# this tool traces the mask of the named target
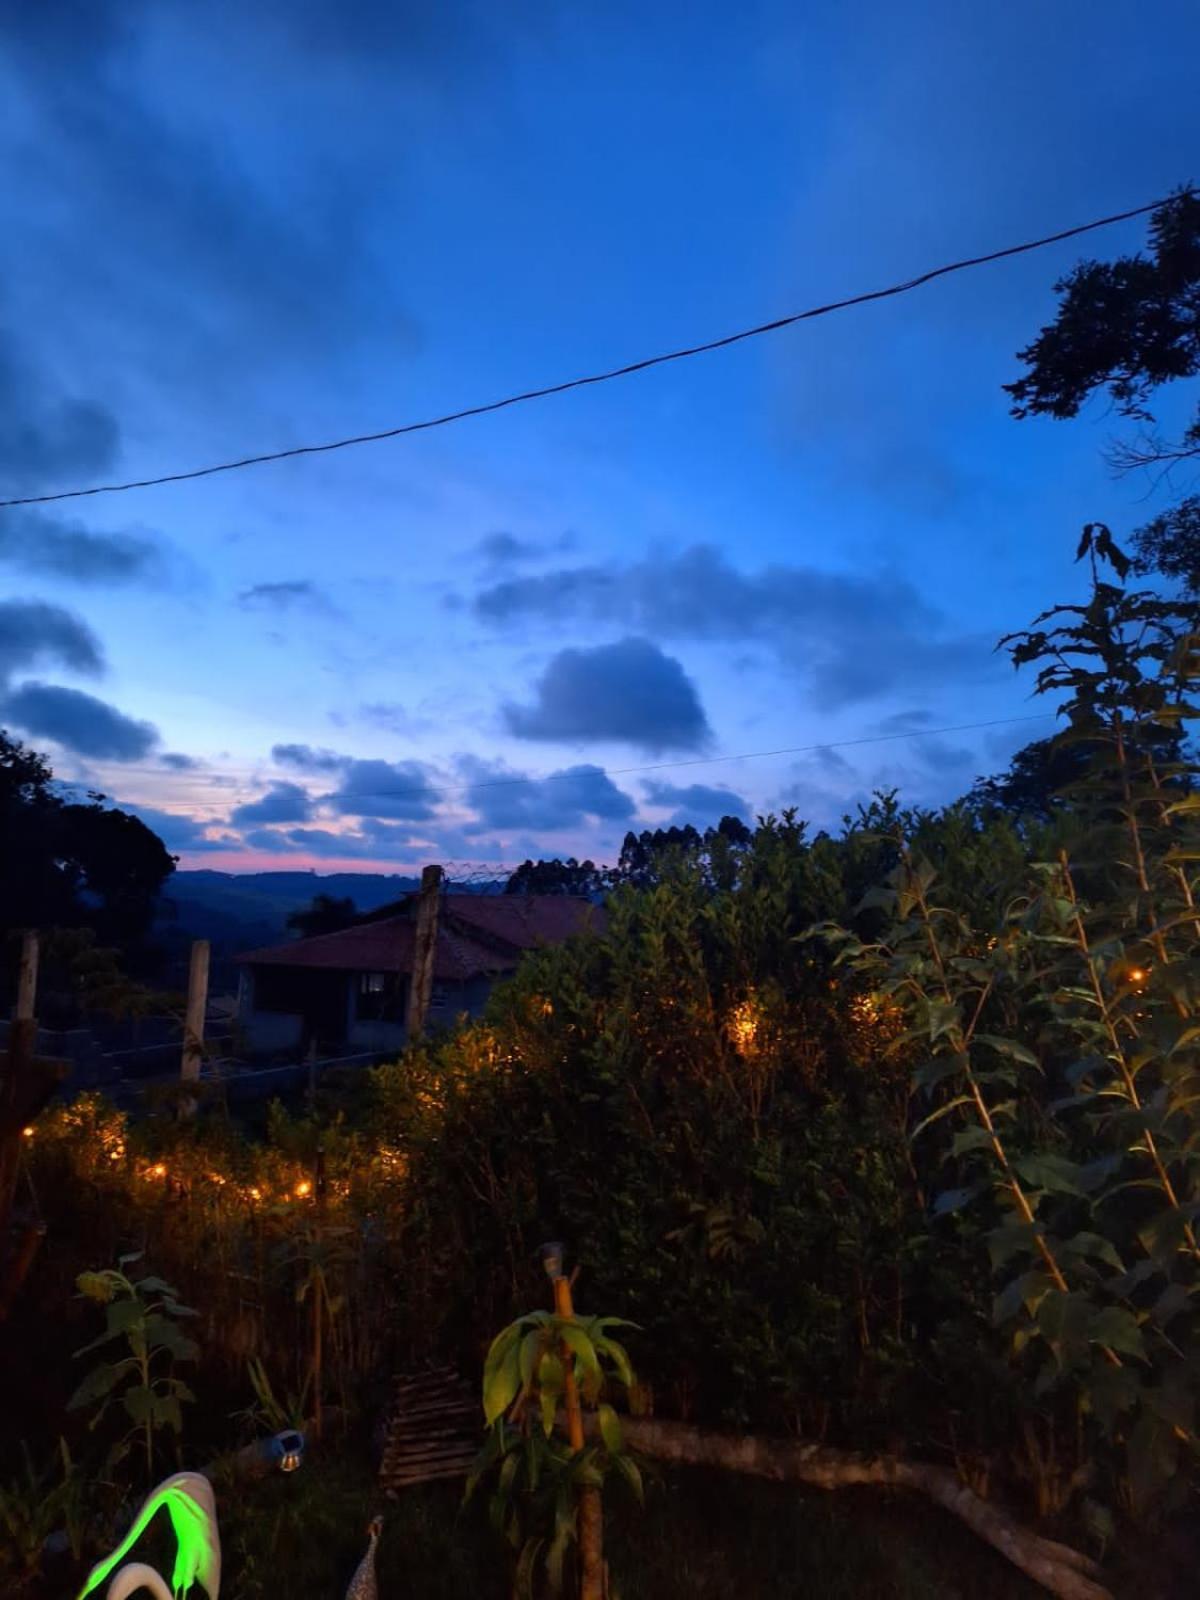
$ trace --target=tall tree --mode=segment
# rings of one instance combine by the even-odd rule
[[[319,892],[307,907],[291,912],[286,919],[286,926],[304,937],[337,932],[352,925],[357,920],[358,914],[354,900],[349,897],[338,897]]]
[[[105,804],[103,795],[92,794],[86,803],[68,802],[55,790],[52,770],[44,757],[0,731],[0,932],[27,927],[88,927],[100,940],[128,949],[143,939],[149,928],[161,888],[176,862],[153,832],[135,816]]]
[[[1176,467],[1200,467],[1200,405],[1180,436],[1170,439],[1159,432],[1149,402],[1160,387],[1200,376],[1200,192],[1185,189],[1152,214],[1148,251],[1106,262],[1084,261],[1054,286],[1060,298],[1057,316],[1019,356],[1028,371],[1007,387],[1017,418],[1039,415],[1073,418],[1092,395],[1105,389],[1118,413],[1139,425],[1135,437],[1114,447],[1111,458],[1116,469],[1151,468],[1166,474]],[[1192,491],[1134,533],[1135,567],[1142,573],[1158,571],[1200,591],[1200,495]]]
[[[510,876],[504,888],[504,894],[574,895],[596,896],[605,888],[605,874],[590,859],[580,862],[573,856],[565,860],[555,859],[523,862]]]

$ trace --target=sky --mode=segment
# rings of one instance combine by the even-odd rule
[[[1071,423],[1012,420],[1003,386],[1022,371],[1015,355],[1055,313],[1054,281],[1080,259],[1139,249],[1145,224],[1134,222],[714,354],[403,439],[125,494],[0,511],[0,725],[49,754],[57,774],[139,812],[187,867],[401,870],[432,861],[497,864],[556,854],[614,860],[626,829],[797,810],[827,827],[882,786],[929,806],[950,800],[1052,726],[994,642],[1084,586],[1073,549],[1085,521],[1126,534],[1161,504],[1147,481],[1114,479],[1103,458],[1118,422],[1100,401]],[[1158,198],[1200,174],[1200,10],[1167,2],[1139,29],[1123,3],[742,4],[411,3],[407,0],[41,0],[0,0],[0,498],[155,474],[406,423],[691,343]]]

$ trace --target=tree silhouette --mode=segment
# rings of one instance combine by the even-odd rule
[[[1060,298],[1057,316],[1019,356],[1029,370],[1006,387],[1018,418],[1040,415],[1071,419],[1094,393],[1105,389],[1119,414],[1141,425],[1135,440],[1114,446],[1111,460],[1119,471],[1150,467],[1165,475],[1180,465],[1200,466],[1200,406],[1181,436],[1170,440],[1157,432],[1149,401],[1160,386],[1200,376],[1200,195],[1183,191],[1152,213],[1148,254],[1121,257],[1112,262],[1084,261],[1054,286]],[[1133,534],[1136,570],[1144,574],[1155,570],[1200,591],[1200,495],[1191,493]]]

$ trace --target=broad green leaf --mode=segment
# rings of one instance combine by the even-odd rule
[[[542,1389],[539,1394],[539,1404],[544,1435],[549,1438],[554,1429],[557,1412],[557,1395],[549,1389]]]
[[[574,1354],[581,1381],[597,1387],[601,1381],[602,1376],[594,1344],[587,1336],[580,1327],[565,1321],[561,1329],[561,1335],[569,1350]]]
[[[1017,1158],[1014,1164],[1019,1175],[1028,1185],[1058,1193],[1079,1195],[1083,1193],[1077,1164],[1052,1152],[1037,1152]]]
[[[124,1363],[99,1365],[84,1378],[67,1402],[67,1410],[75,1410],[92,1403],[109,1394],[122,1375]]]
[[[1090,1319],[1088,1327],[1088,1337],[1091,1342],[1109,1348],[1115,1352],[1145,1359],[1144,1343],[1140,1327],[1132,1314],[1120,1307],[1108,1305]]]
[[[597,1416],[600,1433],[605,1447],[611,1455],[616,1456],[622,1453],[623,1445],[622,1430],[617,1414],[611,1405],[601,1403],[597,1409]]]
[[[127,1413],[135,1424],[143,1424],[152,1416],[155,1397],[151,1389],[139,1384],[126,1390],[121,1397],[121,1401]]]
[[[506,1412],[521,1387],[518,1340],[521,1332],[520,1324],[511,1324],[494,1340],[485,1363],[483,1378],[483,1405],[486,1423],[490,1425]]]
[[[992,1140],[986,1129],[978,1125],[974,1125],[961,1130],[955,1135],[950,1152],[951,1158],[956,1158],[966,1153],[983,1148],[991,1148]]]
[[[971,1043],[985,1046],[1006,1057],[1019,1063],[1040,1070],[1040,1063],[1037,1057],[1029,1048],[1015,1040],[1005,1037],[982,1033],[975,1033]]]
[[[635,1461],[628,1454],[619,1454],[614,1460],[613,1464],[615,1469],[628,1483],[640,1505],[644,1505],[644,1488],[641,1472]]]
[[[915,1127],[910,1135],[910,1140],[914,1141],[925,1130],[938,1122],[958,1108],[972,1103],[972,1097],[963,1093],[955,1097],[926,1117]]]

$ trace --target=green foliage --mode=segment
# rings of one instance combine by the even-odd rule
[[[581,1490],[601,1491],[609,1474],[616,1471],[642,1502],[643,1490],[640,1468],[625,1450],[617,1412],[600,1397],[614,1382],[628,1391],[636,1383],[627,1353],[610,1330],[634,1326],[625,1319],[611,1316],[576,1317],[537,1311],[514,1320],[492,1341],[484,1367],[481,1397],[489,1435],[466,1485],[468,1499],[484,1478],[496,1480],[490,1506],[491,1520],[516,1553],[515,1588],[518,1597],[532,1597],[538,1573],[543,1571],[550,1594],[562,1593],[569,1554],[578,1540]],[[574,1450],[563,1436],[558,1422],[563,1406],[579,1405],[596,1411],[596,1439]]]
[[[116,1466],[128,1453],[134,1439],[141,1436],[147,1480],[154,1479],[154,1439],[161,1430],[169,1429],[178,1437],[182,1429],[181,1403],[195,1400],[192,1390],[172,1372],[176,1361],[197,1361],[200,1349],[180,1328],[177,1320],[197,1314],[179,1302],[174,1288],[153,1274],[133,1281],[121,1269],[140,1259],[139,1253],[122,1257],[116,1269],[81,1273],[76,1283],[82,1296],[105,1309],[105,1331],[75,1353],[77,1357],[111,1343],[122,1341],[130,1354],[96,1364],[78,1386],[68,1402],[68,1410],[95,1407],[89,1426],[96,1429],[111,1404],[118,1401],[133,1426],[109,1451],[108,1468]]]
[[[61,1439],[50,1461],[44,1468],[36,1469],[27,1445],[23,1446],[21,1471],[10,1481],[0,1484],[0,1526],[5,1537],[0,1542],[0,1572],[19,1586],[36,1578],[41,1572],[47,1538],[64,1528],[72,1554],[79,1559],[84,1536],[83,1483],[65,1440]]]
[[[1200,926],[1194,867],[1200,855],[1193,767],[1178,736],[1197,711],[1188,696],[1200,669],[1196,645],[1200,607],[1121,589],[1100,576],[1097,554],[1126,567],[1105,532],[1080,548],[1093,558],[1093,595],[1088,605],[1058,607],[1010,642],[1016,663],[1039,663],[1038,692],[1066,693],[1067,735],[1089,753],[1085,768],[1070,786],[1073,836],[1051,861],[1029,861],[1020,890],[984,921],[965,912],[928,858],[897,834],[897,865],[873,900],[886,918],[880,937],[868,940],[847,929],[824,929],[840,960],[903,1018],[894,1047],[918,1053],[914,1084],[927,1105],[912,1134],[924,1162],[940,1159],[949,1176],[934,1215],[979,1214],[997,1285],[992,1314],[1013,1369],[1050,1416],[1074,1424],[1090,1452],[1114,1469],[1108,1485],[1139,1510],[1182,1489],[1196,1452],[1198,1246],[1200,1073],[1196,1065],[1200,979],[1195,953]]]

